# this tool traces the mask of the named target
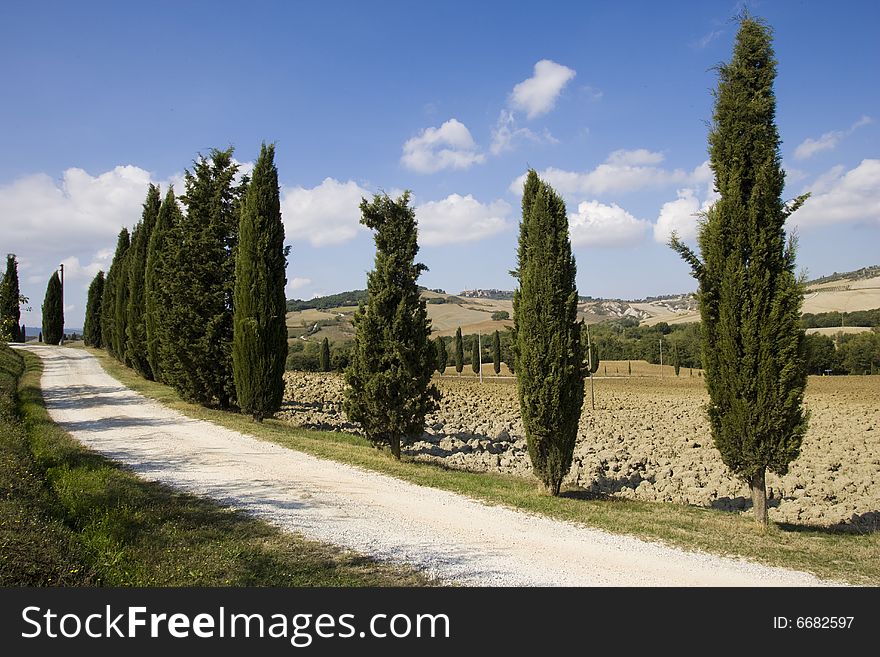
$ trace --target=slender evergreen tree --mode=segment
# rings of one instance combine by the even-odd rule
[[[126,310],[126,357],[132,368],[144,377],[150,380],[155,379],[149,361],[147,347],[146,314],[146,295],[145,280],[149,243],[157,220],[161,202],[158,186],[150,184],[143,207],[142,218],[133,231],[130,249],[128,255],[128,296]]]
[[[472,370],[476,374],[480,372],[481,364],[481,356],[478,341],[475,337],[472,342],[471,359]]]
[[[234,404],[236,392],[233,370],[233,299],[235,275],[235,255],[238,238],[241,199],[248,181],[235,185],[235,178],[238,168],[232,157],[233,148],[224,151],[212,150],[209,157],[200,157],[185,175],[186,194],[180,198],[187,210],[175,231],[174,239],[165,241],[171,266],[165,268],[165,281],[171,306],[165,309],[171,316],[167,333],[167,350],[175,365],[162,376],[185,398],[200,404],[228,408]]]
[[[19,340],[19,342],[24,343],[27,341],[26,334],[26,327],[23,323],[20,327]]]
[[[11,253],[7,255],[6,270],[4,275],[0,282],[0,341],[21,341],[19,324],[20,318],[20,306],[22,299],[20,292],[16,256]]]
[[[330,350],[328,338],[324,337],[322,341],[319,357],[319,366],[322,372],[329,372],[331,368],[331,363]]]
[[[713,439],[726,466],[750,485],[755,518],[760,524],[767,525],[765,474],[768,469],[782,476],[799,453],[808,418],[802,403],[807,377],[804,332],[798,325],[804,290],[795,275],[795,241],[786,239],[784,222],[806,199],[802,196],[787,206],[782,200],[784,177],[779,150],[780,140],[775,122],[775,97],[773,89],[776,67],[770,27],[751,16],[742,17],[731,61],[719,67],[719,80],[709,141],[710,161],[720,198],[707,212],[698,235],[700,258],[673,234],[671,246],[689,263],[699,284],[702,358],[710,401],[708,412]]]
[[[461,331],[461,327],[458,327],[454,339],[454,351],[456,372],[460,375],[464,367],[464,351]]]
[[[501,370],[501,345],[500,332],[496,330],[493,337],[493,364],[495,375],[499,375]]]
[[[46,344],[58,345],[62,338],[64,320],[63,316],[62,293],[61,282],[57,271],[50,277],[42,307],[42,331]]]
[[[436,366],[439,373],[444,374],[447,365],[448,355],[445,344],[441,336],[437,336],[435,341],[436,361]]]
[[[278,175],[274,160],[275,146],[263,144],[241,208],[236,259],[233,325],[234,329],[232,356],[236,395],[241,410],[259,421],[274,414],[281,406],[284,390],[283,377],[288,348],[287,342],[285,285],[288,249],[284,245],[284,230],[281,213]],[[327,372],[330,368],[329,345],[325,337],[321,353],[322,369]]]
[[[534,471],[551,495],[558,495],[564,477],[570,469],[584,394],[584,367],[577,310],[576,267],[571,251],[565,204],[555,192],[530,169],[524,187],[522,220],[520,227],[517,276],[519,285],[514,295],[514,321],[517,344],[516,368],[518,393],[529,453]]]
[[[103,348],[103,343],[101,329],[101,315],[102,301],[105,281],[104,272],[100,270],[92,281],[88,289],[87,302],[83,335],[85,345],[97,348]]]
[[[130,236],[127,228],[122,228],[118,236],[116,249],[105,279],[104,290],[101,311],[101,330],[102,340],[107,351],[117,359],[122,360],[125,355],[119,350],[121,334],[117,329],[117,301],[125,294],[118,289],[124,285],[125,255],[130,246]]]
[[[345,373],[346,384],[345,411],[350,419],[361,424],[368,439],[376,446],[388,445],[395,459],[400,459],[401,443],[422,433],[426,414],[435,409],[439,394],[430,381],[433,369],[431,362],[430,324],[424,299],[420,298],[417,280],[426,267],[414,261],[418,251],[415,213],[409,204],[409,192],[394,200],[386,195],[376,195],[371,203],[364,199],[360,206],[363,224],[375,231],[376,254],[374,270],[368,274],[368,304],[355,314],[356,337],[351,362]]]
[[[170,383],[166,373],[175,369],[176,360],[170,345],[170,327],[174,318],[167,310],[174,306],[171,292],[172,270],[175,265],[172,258],[172,245],[176,243],[182,216],[173,188],[170,186],[161,204],[148,244],[146,266],[144,280],[144,306],[147,361],[155,380]]]

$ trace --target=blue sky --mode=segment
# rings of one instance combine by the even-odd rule
[[[137,222],[149,181],[181,190],[182,173],[199,153],[232,145],[245,171],[264,140],[276,142],[287,240],[293,247],[288,269],[288,297],[302,298],[364,286],[373,258],[372,236],[358,225],[361,196],[411,189],[420,225],[421,260],[429,267],[420,282],[452,292],[474,287],[511,288],[520,201],[517,181],[531,165],[562,193],[567,203],[581,295],[633,298],[695,289],[687,267],[663,244],[670,228],[693,236],[696,213],[713,199],[705,145],[716,77],[712,67],[730,57],[740,5],[729,2],[507,2],[345,2],[332,4],[282,2],[6,3],[0,13],[0,153],[0,250],[19,255],[22,291],[32,299],[23,321],[36,327],[47,280],[58,263],[65,262],[67,326],[82,326],[87,284],[98,270],[107,268],[119,227]],[[778,117],[789,197],[811,189],[814,198],[792,218],[800,236],[799,265],[813,277],[880,262],[880,97],[878,86],[880,4],[874,2],[763,2],[748,4],[775,29]]]

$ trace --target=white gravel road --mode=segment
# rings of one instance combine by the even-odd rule
[[[226,505],[243,510],[288,531],[378,557],[413,564],[444,581],[477,586],[791,586],[829,584],[809,574],[681,550],[474,501],[463,496],[407,483],[390,477],[303,454],[202,421],[193,420],[137,394],[106,374],[96,359],[81,349],[29,346],[43,361],[42,391],[51,417],[84,445],[126,465],[145,478],[216,499]]]

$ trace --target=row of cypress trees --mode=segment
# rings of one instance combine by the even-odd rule
[[[259,421],[279,409],[283,392],[283,371],[287,353],[284,294],[286,262],[289,251],[285,246],[274,145],[263,145],[251,176],[236,182],[238,166],[233,159],[233,149],[211,151],[208,157],[200,156],[185,174],[185,193],[178,198],[170,186],[163,199],[157,186],[149,185],[140,221],[133,228],[120,230],[115,255],[106,276],[100,271],[89,288],[84,335],[87,345],[105,348],[114,357],[147,378],[171,385],[188,401],[223,408],[238,407]]]
[[[434,345],[436,368],[439,373],[444,373],[448,363],[449,355],[443,338],[439,336],[435,339]],[[501,333],[497,330],[493,333],[492,344],[493,367],[496,375],[500,374],[502,358]],[[456,370],[459,374],[464,370],[463,347],[463,340],[460,327],[458,327],[453,343]],[[474,373],[479,371],[477,363],[481,362],[478,342],[474,341],[472,347],[471,362]]]

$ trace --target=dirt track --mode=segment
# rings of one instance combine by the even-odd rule
[[[701,554],[696,554],[480,503],[455,494],[410,484],[389,477],[305,455],[205,422],[192,420],[128,390],[104,372],[97,360],[82,350],[53,347],[27,347],[44,359],[43,392],[51,417],[85,445],[129,466],[141,476],[215,499],[258,516],[286,530],[376,556],[411,563],[444,580],[469,585],[547,585],[590,586],[709,585],[782,586],[823,584],[812,575]]]

